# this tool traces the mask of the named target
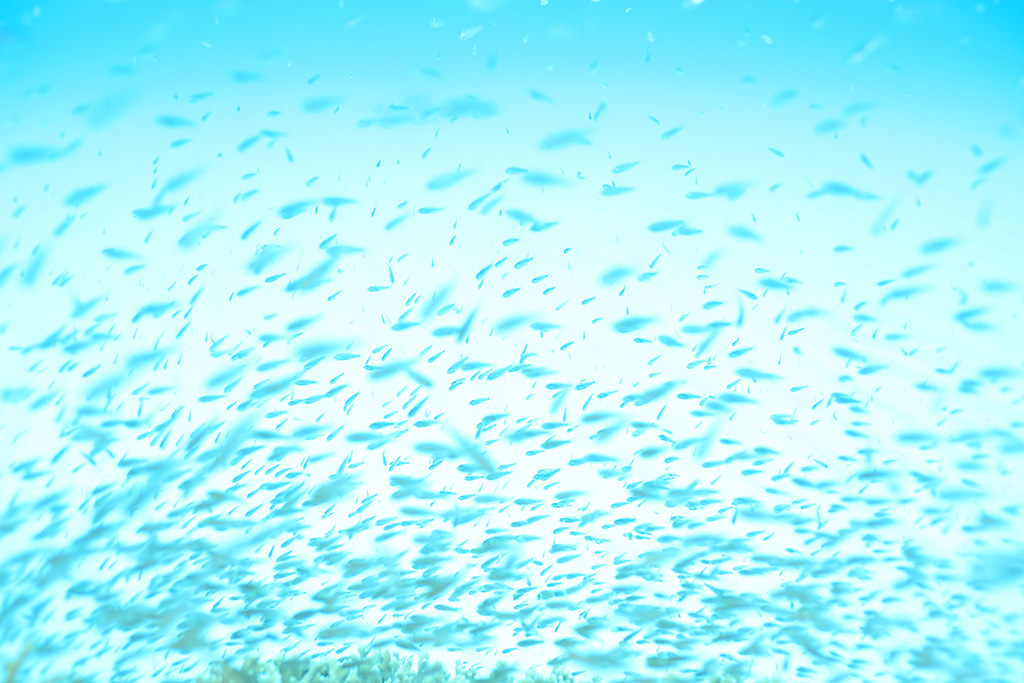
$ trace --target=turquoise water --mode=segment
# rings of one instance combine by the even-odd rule
[[[361,645],[483,665],[560,666],[614,680],[704,680],[714,672],[808,681],[1024,681],[1024,359],[1021,355],[1024,80],[1024,10],[1019,2],[657,2],[579,1],[357,2],[6,0],[0,10],[0,288],[0,663],[19,661],[16,680],[192,681],[213,662],[248,655],[345,655]]]

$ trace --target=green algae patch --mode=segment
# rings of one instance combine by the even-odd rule
[[[363,648],[354,656],[339,659],[319,658],[279,658],[273,661],[264,661],[251,657],[246,659],[238,667],[221,661],[207,674],[198,679],[197,683],[469,683],[597,683],[598,679],[575,676],[559,668],[548,677],[531,671],[519,677],[515,667],[500,662],[489,674],[479,674],[479,667],[456,663],[454,674],[448,672],[443,665],[430,661],[423,655],[417,660],[384,651],[373,651]]]
[[[237,666],[224,662],[217,663],[210,672],[198,678],[196,683],[601,683],[601,677],[570,673],[563,668],[555,668],[550,675],[529,671],[520,675],[516,666],[500,662],[488,673],[480,673],[479,666],[456,663],[454,673],[449,673],[442,664],[430,662],[424,654],[418,660],[384,651],[373,651],[363,647],[356,655],[339,659],[321,658],[281,658],[266,662],[250,656]],[[691,675],[685,676],[668,675],[663,678],[640,676],[625,680],[647,683],[673,683],[685,681],[700,681],[708,683],[742,683],[745,679],[718,675],[702,678]],[[778,679],[765,679],[757,683],[779,683]]]

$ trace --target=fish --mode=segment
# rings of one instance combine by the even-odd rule
[[[592,142],[584,131],[576,130],[567,130],[550,134],[541,141],[539,146],[542,151],[557,151],[574,146],[591,146]]]
[[[844,183],[833,181],[824,182],[821,187],[813,191],[807,195],[808,198],[814,199],[826,196],[847,197],[862,200],[874,200],[879,198],[878,196],[868,192],[854,188]]]

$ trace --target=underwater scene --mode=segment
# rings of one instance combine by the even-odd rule
[[[444,683],[1024,681],[1024,2],[996,0],[0,0],[0,683]]]

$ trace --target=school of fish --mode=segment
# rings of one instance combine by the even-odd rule
[[[655,3],[471,0],[467,2],[82,3],[14,3],[0,11],[0,307],[0,681],[194,681],[214,663],[249,656],[342,656],[361,647],[526,669],[558,666],[610,680],[648,681],[777,676],[780,681],[1024,681],[1024,232],[1024,51],[1006,31],[1024,16],[1012,3],[769,3],[743,9],[728,2]]]

